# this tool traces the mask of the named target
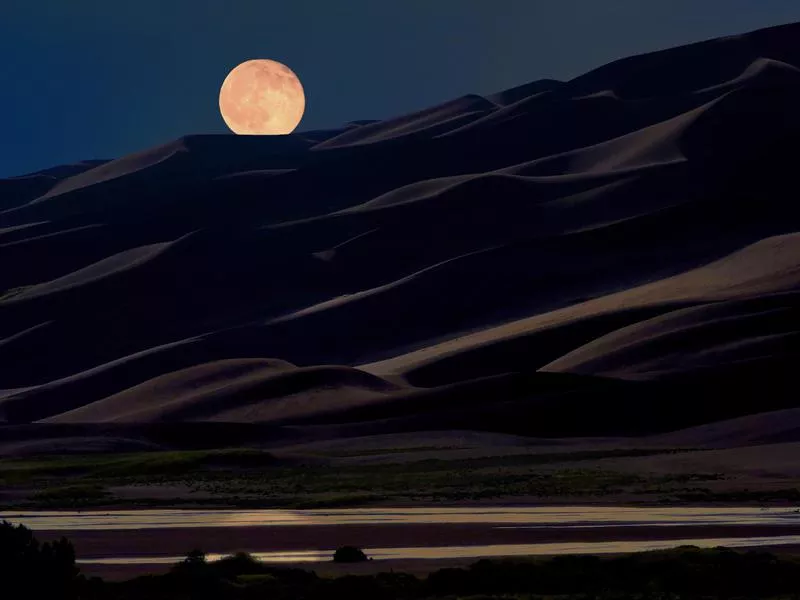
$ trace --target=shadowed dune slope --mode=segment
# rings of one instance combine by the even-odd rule
[[[59,423],[138,422],[196,420],[218,420],[238,422],[276,421],[324,413],[334,407],[340,409],[370,401],[377,395],[384,395],[401,388],[361,371],[344,367],[316,367],[296,368],[281,361],[251,360],[247,361],[222,361],[193,367],[161,376],[94,403],[67,412],[46,421]]]
[[[652,437],[654,441],[670,445],[681,446],[705,445],[725,447],[783,443],[800,441],[800,407],[766,412],[706,424]]]
[[[440,430],[478,430],[539,437],[673,434],[688,443],[790,440],[799,430],[757,413],[794,410],[795,367],[800,353],[800,186],[797,179],[800,136],[800,25],[788,25],[619,60],[570,81],[541,80],[485,97],[473,95],[386,121],[356,121],[335,129],[275,137],[194,135],[112,161],[88,161],[0,181],[0,428],[16,441],[75,435],[75,447],[89,447],[95,426],[99,445],[161,444],[156,428],[203,427],[227,440],[237,438],[229,427],[262,427],[270,434],[336,438]]]

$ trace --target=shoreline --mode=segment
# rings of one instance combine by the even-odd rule
[[[713,539],[800,536],[800,514],[795,522],[767,523],[740,523],[666,522],[662,524],[567,522],[522,523],[518,521],[477,523],[394,523],[385,521],[372,523],[281,523],[222,525],[188,524],[139,528],[82,529],[76,524],[75,528],[51,529],[30,527],[41,542],[65,537],[73,542],[82,572],[90,576],[117,579],[167,572],[169,565],[113,564],[80,564],[80,560],[186,556],[189,551],[198,548],[211,554],[225,554],[315,550],[332,553],[339,546],[352,545],[363,548],[369,553],[369,548],[434,548],[439,547],[611,542],[679,541]],[[445,567],[467,566],[480,558],[444,558],[428,557],[411,559],[377,559],[365,565],[339,565],[323,562],[282,562],[275,566],[299,568],[333,574],[374,573],[390,569],[422,574]],[[378,506],[361,506],[361,510],[450,509],[457,510],[547,508],[648,508],[641,504],[618,503],[530,502],[481,504],[463,502],[449,503]],[[784,545],[754,544],[759,550],[783,553],[800,552],[800,543],[794,542]],[[661,509],[721,509],[722,504],[648,505]],[[748,513],[757,515],[766,504],[726,503],[725,508],[749,509]],[[115,506],[113,510],[93,509],[63,511],[73,514],[132,512]],[[771,509],[793,507],[794,503],[781,502],[768,505]],[[52,513],[62,511],[29,511],[20,510],[19,514]],[[215,509],[205,507],[202,512],[213,514]]]
[[[384,572],[406,573],[422,578],[437,570],[448,568],[465,568],[479,561],[480,557],[470,558],[429,558],[377,559],[362,563],[339,564],[332,561],[308,562],[284,562],[272,564],[274,568],[299,569],[316,572],[321,577],[339,577],[349,575],[373,575]],[[113,564],[105,563],[83,564],[78,559],[77,564],[83,574],[89,577],[100,577],[108,581],[122,581],[142,576],[167,574],[172,565],[160,564]],[[800,544],[790,544],[739,546],[734,549],[739,552],[755,551],[766,552],[783,556],[800,556]],[[506,557],[511,560],[523,561],[535,558],[546,559],[555,555],[541,554]],[[604,557],[622,556],[630,553],[604,553]],[[504,560],[504,557],[490,557],[491,560]]]
[[[375,560],[364,563],[338,564],[331,561],[315,563],[305,562],[275,564],[277,568],[298,569],[316,572],[319,576],[330,577],[337,577],[349,575],[373,575],[383,572],[405,573],[420,577],[424,577],[437,570],[448,568],[465,568],[478,562],[480,558],[422,558],[418,559],[393,559]],[[166,574],[171,567],[167,565],[145,565],[129,564],[125,565],[105,564],[85,565],[78,563],[82,573],[90,577],[96,576],[108,581],[122,581],[141,576]],[[787,556],[795,556],[800,554],[800,545],[766,546],[740,547],[735,550],[743,552],[752,549]],[[625,553],[618,554],[604,554],[604,557],[621,556]],[[535,558],[549,558],[548,554],[535,555]],[[529,557],[516,556],[514,560],[524,560]]]
[[[337,504],[302,507],[281,505],[255,505],[231,503],[211,503],[169,502],[148,504],[119,502],[80,507],[68,506],[44,508],[38,505],[27,507],[23,505],[0,506],[0,512],[37,513],[63,512],[68,513],[116,512],[173,510],[194,511],[292,511],[410,509],[463,509],[504,508],[515,509],[561,507],[566,506],[600,508],[606,507],[639,508],[776,508],[797,507],[800,511],[800,502],[782,499],[758,501],[734,501],[726,500],[701,502],[676,500],[622,499],[615,501],[607,497],[589,500],[585,498],[566,497],[558,498],[508,500],[503,498],[463,501],[443,501],[439,502],[413,501],[406,502]]]

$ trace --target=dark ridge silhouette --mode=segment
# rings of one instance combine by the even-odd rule
[[[799,429],[755,413],[793,416],[800,296],[800,208],[796,173],[800,126],[800,25],[794,24],[628,58],[567,81],[540,80],[486,97],[471,95],[386,121],[360,120],[335,129],[274,137],[193,135],[113,161],[88,161],[0,181],[0,412],[5,452],[35,453],[61,444],[86,449],[193,447],[236,440],[279,440],[445,429],[466,429],[541,436],[673,435],[695,444],[800,439]]]

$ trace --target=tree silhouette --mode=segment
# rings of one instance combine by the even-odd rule
[[[77,597],[77,588],[80,581],[79,570],[75,564],[75,553],[72,544],[63,537],[56,541],[40,544],[29,529],[21,525],[15,525],[3,520],[0,524],[0,581],[5,589],[19,590],[29,597],[43,597],[47,595],[65,599]]]

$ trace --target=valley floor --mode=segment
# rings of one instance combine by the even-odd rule
[[[327,507],[524,504],[648,504],[787,503],[800,502],[800,442],[720,449],[669,447],[645,440],[540,440],[466,432],[409,436],[384,436],[274,448],[144,452],[127,454],[22,456],[0,459],[0,508],[52,509],[102,507],[125,508],[160,507],[323,508]]]

